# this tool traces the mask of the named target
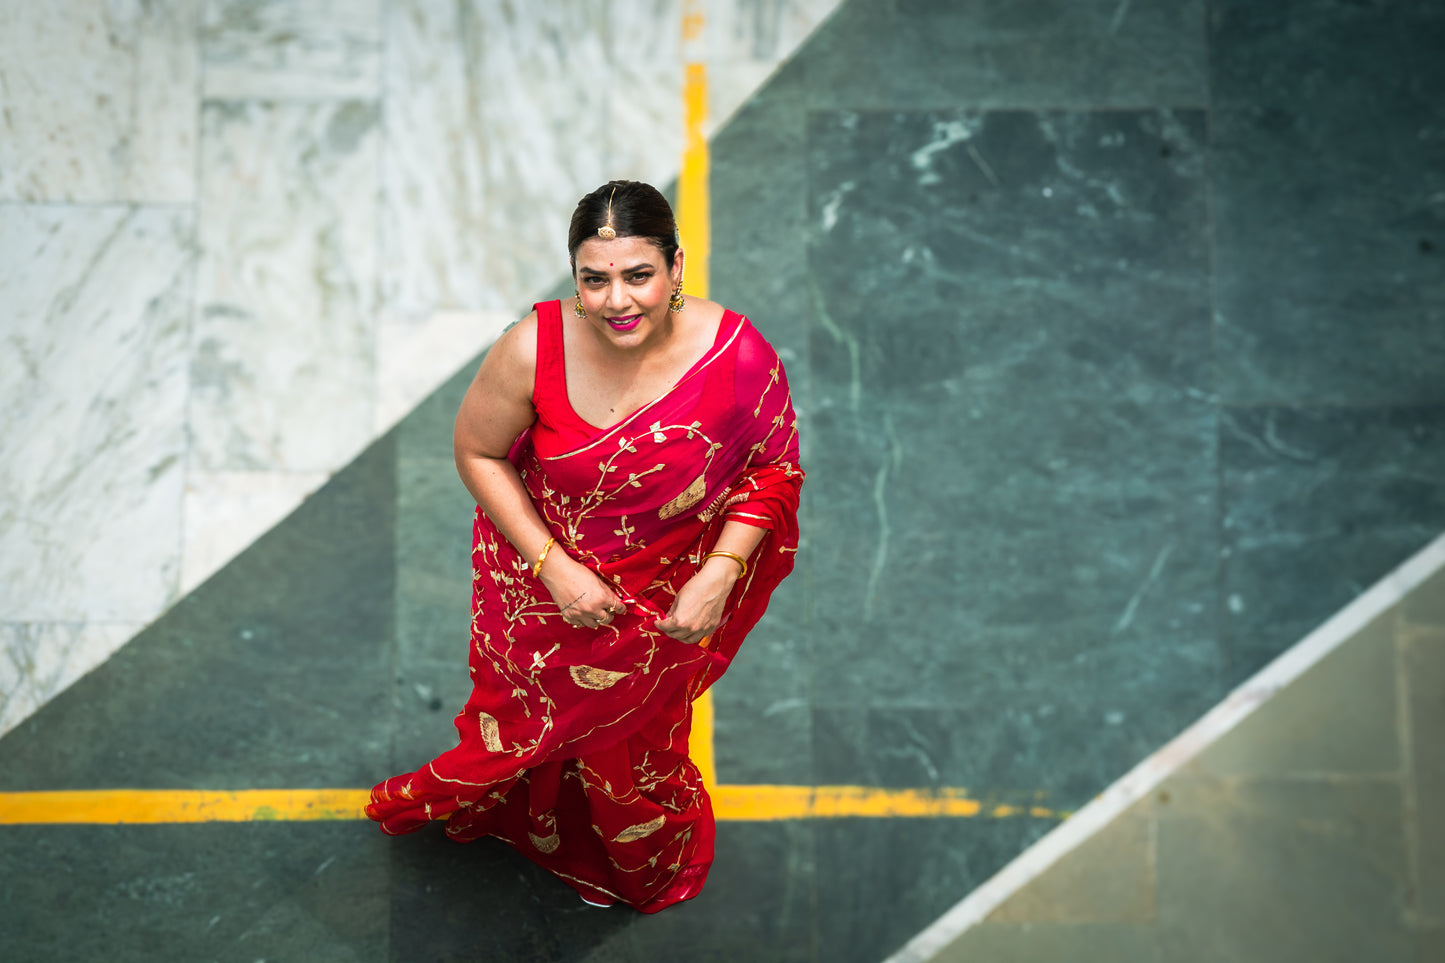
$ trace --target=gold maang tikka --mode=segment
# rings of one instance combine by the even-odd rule
[[[616,232],[612,225],[612,200],[615,195],[616,189],[615,186],[609,198],[607,212],[607,220],[605,224],[597,229],[597,235],[604,240],[610,240],[616,238]]]

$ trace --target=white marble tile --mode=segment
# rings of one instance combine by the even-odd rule
[[[380,94],[381,32],[381,0],[207,0],[202,16],[201,37],[205,97],[212,99],[312,99],[345,98],[375,99]]]
[[[345,462],[370,441],[375,343],[374,296],[379,127],[377,106],[364,101],[307,103],[209,102],[204,109],[198,271],[191,400],[192,468],[201,471],[252,470],[331,471]]]
[[[520,319],[517,315],[505,312],[438,311],[423,321],[383,317],[378,334],[376,401],[374,435],[379,436],[399,422],[418,404],[495,340],[507,326]]]
[[[184,459],[188,308],[193,262],[190,216],[179,208],[81,207],[6,205],[0,215],[0,303],[6,304],[0,338],[0,521],[0,621],[147,621],[175,598],[179,552],[179,513]]]
[[[184,535],[181,566],[181,593],[189,593],[284,518],[327,481],[328,472],[285,473],[281,472],[196,472],[188,474],[183,503]]]
[[[52,3],[0,0],[0,200],[113,202],[186,202],[194,198],[197,80],[195,0],[105,3],[67,0]]]
[[[608,145],[608,177],[642,180],[664,188],[679,172],[684,145],[684,119],[683,12],[688,5],[671,0],[634,0],[610,4],[606,25],[607,37]],[[702,21],[698,42],[705,44],[708,26]]]
[[[383,249],[383,295],[388,315],[423,318],[436,309],[501,310],[518,314],[568,272],[565,238],[568,221],[579,196],[608,179],[608,91],[610,72],[603,32],[607,5],[585,0],[523,5],[481,2],[442,5],[421,0],[397,0],[388,7],[385,94],[387,99]]]
[[[11,730],[43,704],[104,661],[144,626],[139,622],[0,623],[0,737]]]
[[[742,61],[779,65],[839,6],[839,0],[701,0],[705,5],[708,59],[715,66],[724,66]]]

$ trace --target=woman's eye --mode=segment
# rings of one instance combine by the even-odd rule
[[[651,278],[653,274],[649,273],[641,273],[632,275],[631,278],[632,282],[637,283],[641,283],[645,282]]]

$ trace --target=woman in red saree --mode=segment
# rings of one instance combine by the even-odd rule
[[[574,304],[544,303],[500,339],[483,362],[458,414],[455,443],[459,473],[476,499],[470,668],[474,691],[456,720],[460,744],[415,771],[376,785],[366,812],[389,834],[407,833],[440,819],[453,840],[498,837],[599,905],[623,902],[650,914],[699,893],[713,858],[714,824],[708,796],[688,752],[693,701],[723,673],[791,565],[797,545],[798,436],[787,383],[779,357],[746,319],[709,301],[681,296],[683,261],[671,210],[655,188],[617,180],[582,198],[573,216],[568,242],[578,293]]]

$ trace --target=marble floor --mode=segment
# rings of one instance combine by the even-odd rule
[[[0,922],[10,958],[406,960],[883,959],[1404,559],[1445,530],[1445,99],[1445,9],[1432,2],[1185,0],[846,0],[814,29],[774,34],[778,66],[738,69],[762,82],[711,138],[712,296],[750,315],[786,359],[801,419],[807,480],[798,568],[716,694],[717,772],[722,783],[963,789],[985,804],[974,817],[723,822],[713,878],[702,898],[654,918],[582,910],[567,891],[498,847],[450,845],[438,832],[387,840],[362,822],[0,828]],[[179,559],[119,557],[72,533],[46,566],[4,549],[4,590],[26,605],[81,598],[80,575],[118,572],[117,599],[152,598],[163,613],[105,662],[0,738],[0,789],[363,787],[448,743],[450,710],[463,699],[469,501],[450,469],[449,423],[472,361],[420,378],[385,419],[284,439],[264,426],[305,405],[250,378],[222,331],[281,330],[281,384],[381,398],[373,368],[344,353],[379,331],[347,327],[370,303],[494,313],[499,321],[561,280],[512,249],[483,294],[457,237],[492,244],[497,231],[439,229],[435,248],[361,250],[355,239],[434,214],[493,229],[558,200],[476,133],[455,156],[475,165],[435,179],[387,143],[395,124],[446,124],[353,93],[412,69],[416,85],[546,57],[536,33],[519,42],[441,5],[384,3],[381,35],[318,2],[307,15],[346,36],[306,57],[274,54],[323,104],[256,87],[254,58],[205,72],[195,127],[155,134],[156,150],[198,137],[199,182],[171,183],[113,132],[115,166],[91,172],[64,156],[17,161],[0,139],[3,251],[89,240],[0,270],[27,309],[2,381],[24,426],[41,356],[98,357],[155,398],[66,413],[53,433],[6,430],[0,456],[12,532],[55,516],[59,478],[85,490],[83,469],[55,438],[94,437],[172,454],[140,466],[184,500],[189,472],[315,471],[316,493],[210,577],[183,591]],[[272,4],[185,5],[193,25],[132,22],[71,38],[149,78],[170,34],[199,31],[209,58],[225,56],[230,31],[270,31]],[[144,625],[118,606],[104,617],[56,605],[51,616],[6,615],[10,653],[88,625]],[[92,262],[125,279],[159,261],[177,266],[123,288],[146,322],[104,325],[107,284],[76,284]],[[318,324],[293,340],[337,343],[334,369],[282,352],[293,331],[267,304],[295,305]],[[578,31],[561,12],[552,39],[644,44],[650,19]],[[266,237],[280,211],[322,225],[295,251]],[[198,220],[197,211],[255,189],[256,221]],[[1300,845],[1271,871],[1320,873],[1352,865]],[[347,202],[376,169],[408,186],[366,205]],[[431,35],[458,52],[433,70],[403,54]],[[75,216],[36,185],[73,168]],[[780,24],[802,5],[737,2],[735,10]],[[26,334],[52,316],[75,318],[65,343]],[[534,120],[516,94],[487,131]],[[266,172],[267,143],[292,144],[284,176]],[[149,405],[192,413],[185,422],[129,416]],[[139,508],[115,506],[116,524],[142,526]],[[221,425],[192,444],[184,426]],[[1343,817],[1299,809],[1327,829]],[[1180,846],[1211,845],[1187,826]],[[603,150],[589,171],[623,163]]]

